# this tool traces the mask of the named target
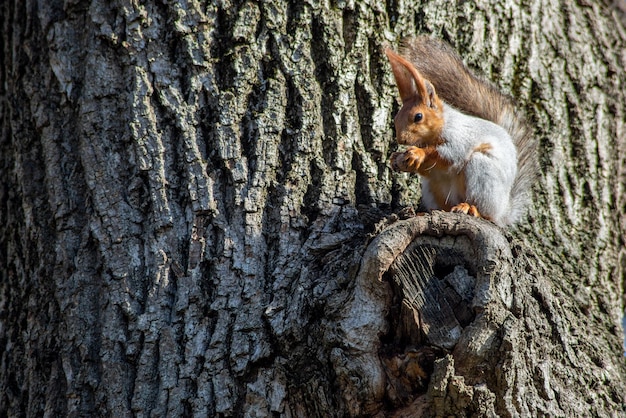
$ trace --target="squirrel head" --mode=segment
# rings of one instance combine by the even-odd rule
[[[439,145],[444,142],[441,135],[443,128],[443,103],[436,93],[434,86],[420,74],[418,70],[407,60],[389,49],[385,49],[385,52],[390,62],[403,105],[394,119],[395,124],[397,141],[401,144],[422,147]]]

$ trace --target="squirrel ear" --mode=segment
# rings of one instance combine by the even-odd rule
[[[385,53],[389,60],[399,93],[402,101],[404,102],[410,98],[415,96],[417,93],[415,82],[413,78],[401,59],[401,57],[389,49],[385,49]]]
[[[427,103],[428,107],[435,109],[437,108],[436,101],[435,103],[436,92],[434,87],[428,80],[424,80],[425,87],[427,92]]]
[[[385,52],[390,62],[394,76],[402,101],[405,102],[410,99],[417,97],[423,101],[428,101],[432,102],[429,92],[425,83],[427,83],[411,63],[404,58],[387,48]],[[430,84],[430,86],[434,95],[434,89]]]

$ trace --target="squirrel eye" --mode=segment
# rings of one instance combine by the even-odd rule
[[[418,123],[419,122],[423,119],[423,114],[421,113],[416,113],[414,117],[414,123]]]

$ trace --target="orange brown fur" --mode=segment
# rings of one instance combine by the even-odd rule
[[[487,143],[482,143],[475,147],[473,151],[481,153],[486,154],[493,149],[493,146],[491,144]]]
[[[443,143],[441,136],[444,121],[441,115],[441,105],[436,109],[432,109],[422,104],[411,103],[417,100],[413,99],[405,103],[395,117],[396,135],[398,142],[405,145],[413,145],[422,147],[430,145],[434,146]],[[419,112],[425,116],[421,123],[413,123],[413,116]],[[437,97],[436,101],[441,102]]]
[[[449,197],[445,191],[449,189],[449,185],[444,181],[440,181],[439,178],[432,177],[429,178],[431,190],[431,192],[435,201],[441,210],[450,211],[453,209],[453,205],[449,203],[448,199]],[[465,195],[465,176],[461,173],[456,179],[457,187],[460,187]]]

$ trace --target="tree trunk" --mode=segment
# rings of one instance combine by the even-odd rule
[[[610,2],[538,1],[497,3],[430,1],[251,2],[9,1],[2,2],[0,181],[0,347],[0,416],[466,416],[619,416],[626,412],[626,371],[622,343],[626,216],[625,181],[626,32],[623,17]],[[468,62],[516,98],[532,125],[539,148],[540,171],[528,220],[514,230],[504,231],[487,222],[441,211],[415,217],[410,208],[419,204],[418,178],[391,172],[387,158],[395,148],[392,125],[397,93],[382,47],[416,33],[430,33],[453,44]]]

